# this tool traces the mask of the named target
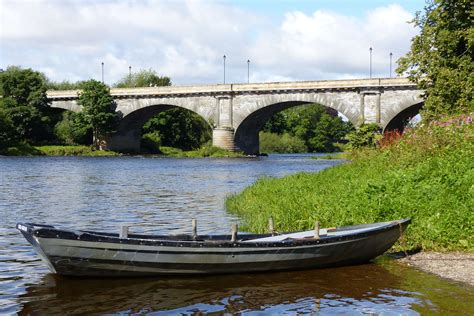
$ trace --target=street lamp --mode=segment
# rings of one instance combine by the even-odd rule
[[[223,64],[224,68],[223,66],[224,73],[222,74],[224,74],[223,81],[224,85],[225,83],[225,71],[226,59],[226,55],[223,55]]]
[[[102,83],[104,83],[104,62],[101,63],[102,69]]]
[[[249,84],[249,69],[250,61],[248,58],[247,63],[248,68],[247,66],[248,73],[247,71],[248,82]]]
[[[390,78],[392,78],[392,58],[393,54],[391,51],[389,55],[390,57]]]
[[[130,64],[129,69],[129,84],[131,85],[132,82],[131,77],[132,73],[131,72],[131,68],[132,68]]]
[[[370,56],[369,72],[369,78],[372,78],[372,49],[373,51],[372,47],[369,48]]]

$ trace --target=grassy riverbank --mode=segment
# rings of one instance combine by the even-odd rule
[[[59,145],[37,146],[32,146],[26,143],[21,143],[16,146],[8,148],[1,152],[0,155],[15,156],[87,156],[91,157],[100,156],[118,156],[122,154],[113,151],[103,150],[99,151],[94,149],[90,146],[85,146],[77,145],[73,146]],[[246,156],[243,153],[227,151],[227,150],[212,146],[203,146],[202,148],[191,151],[184,151],[178,148],[166,147],[160,147],[161,155],[167,157],[198,158],[204,158],[208,157],[215,158],[242,157]]]
[[[13,147],[9,147],[0,153],[1,154],[9,156],[88,156],[92,157],[99,156],[118,156],[119,154],[115,152],[111,151],[101,151],[93,149],[91,146],[83,146],[79,145],[71,146],[58,145],[36,146],[32,146],[26,143],[22,143]]]
[[[208,146],[206,145],[196,150],[188,151],[184,151],[180,149],[171,147],[167,147],[161,146],[160,150],[164,156],[169,157],[192,158],[204,158],[208,157],[213,158],[228,158],[245,157],[244,153],[238,152],[233,152],[220,148],[213,146]]]
[[[279,231],[287,231],[312,228],[317,219],[325,226],[334,226],[381,221],[409,217],[413,220],[407,232],[406,241],[408,249],[420,248],[434,250],[455,250],[474,251],[474,123],[464,116],[443,121],[408,132],[400,139],[387,144],[383,148],[354,152],[349,158],[353,161],[316,173],[301,173],[279,179],[263,178],[239,194],[229,197],[225,203],[229,212],[239,215],[243,221],[244,230],[259,232],[266,231],[268,218],[272,216]]]

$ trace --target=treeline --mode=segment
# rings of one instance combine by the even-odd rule
[[[354,129],[353,125],[349,121],[345,121],[337,115],[337,111],[330,109],[318,104],[309,104],[285,110],[274,115],[265,125],[260,135],[260,148],[261,152],[295,153],[300,152],[333,152],[341,150],[341,145],[346,142],[346,135]]]

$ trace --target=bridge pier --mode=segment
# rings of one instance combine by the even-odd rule
[[[213,146],[219,147],[227,150],[234,151],[239,151],[240,149],[236,146],[234,138],[234,129],[231,127],[219,127],[213,129],[212,138],[212,142]]]

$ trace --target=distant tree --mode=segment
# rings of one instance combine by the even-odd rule
[[[31,106],[39,110],[49,107],[46,94],[46,87],[44,79],[44,75],[31,69],[23,69],[17,66],[9,66],[6,70],[0,73],[0,94],[2,97],[0,100],[0,105],[6,108],[12,108],[18,106]]]
[[[259,132],[260,146],[260,152],[265,153],[303,153],[308,152],[307,148],[304,141],[299,138],[292,136],[287,133],[280,134],[265,132]]]
[[[48,112],[49,106],[46,94],[45,76],[41,73],[30,69],[25,69],[15,66],[9,66],[6,70],[0,73],[0,109],[3,109],[5,115],[12,124],[15,134],[15,139],[35,142],[39,142],[47,140],[53,137],[51,122]]]
[[[79,90],[83,88],[86,81],[80,81],[74,82],[72,83],[68,81],[56,82],[48,80],[47,79],[46,86],[48,90]]]
[[[55,127],[55,133],[58,139],[62,143],[71,145],[76,144],[90,145],[92,142],[92,129],[90,123],[87,121],[83,112],[76,113],[68,111],[64,111],[62,114],[62,120],[57,123]]]
[[[283,135],[287,133],[292,136],[303,140],[305,145],[309,152],[332,152],[338,149],[334,146],[334,142],[342,141],[347,133],[353,129],[351,122],[344,122],[341,118],[337,116],[337,111],[329,110],[324,106],[317,104],[310,104],[297,107],[291,108],[276,114],[267,122],[262,131]]]
[[[89,124],[92,129],[93,135],[93,146],[98,149],[103,149],[105,143],[105,139],[107,135],[115,131],[118,121],[120,118],[120,113],[116,113],[116,105],[113,98],[110,93],[110,89],[104,84],[95,80],[89,80],[84,83],[83,90],[79,93],[78,104],[83,107],[84,120]]]
[[[155,137],[160,139],[160,145],[178,148],[185,150],[197,149],[212,138],[209,124],[197,114],[188,110],[175,108],[160,113],[148,121],[143,128],[143,134],[147,134],[156,132]]]
[[[130,75],[125,76],[114,85],[115,87],[120,88],[142,87],[161,86],[171,86],[171,78],[164,76],[159,76],[154,70],[150,69],[148,70],[141,70]]]
[[[422,117],[429,120],[442,114],[446,114],[474,110],[473,96],[474,92],[474,70],[473,53],[474,38],[473,5],[471,0],[437,0],[428,2],[423,13],[418,12],[412,22],[416,27],[420,28],[420,34],[413,38],[410,52],[399,60],[399,66],[397,70],[399,74],[407,73],[409,78],[421,88],[426,90],[426,100],[422,112]]]
[[[13,123],[10,118],[7,114],[5,110],[1,109],[0,110],[0,153],[5,149],[10,146],[14,145],[18,140],[18,137],[16,133],[14,128]]]

